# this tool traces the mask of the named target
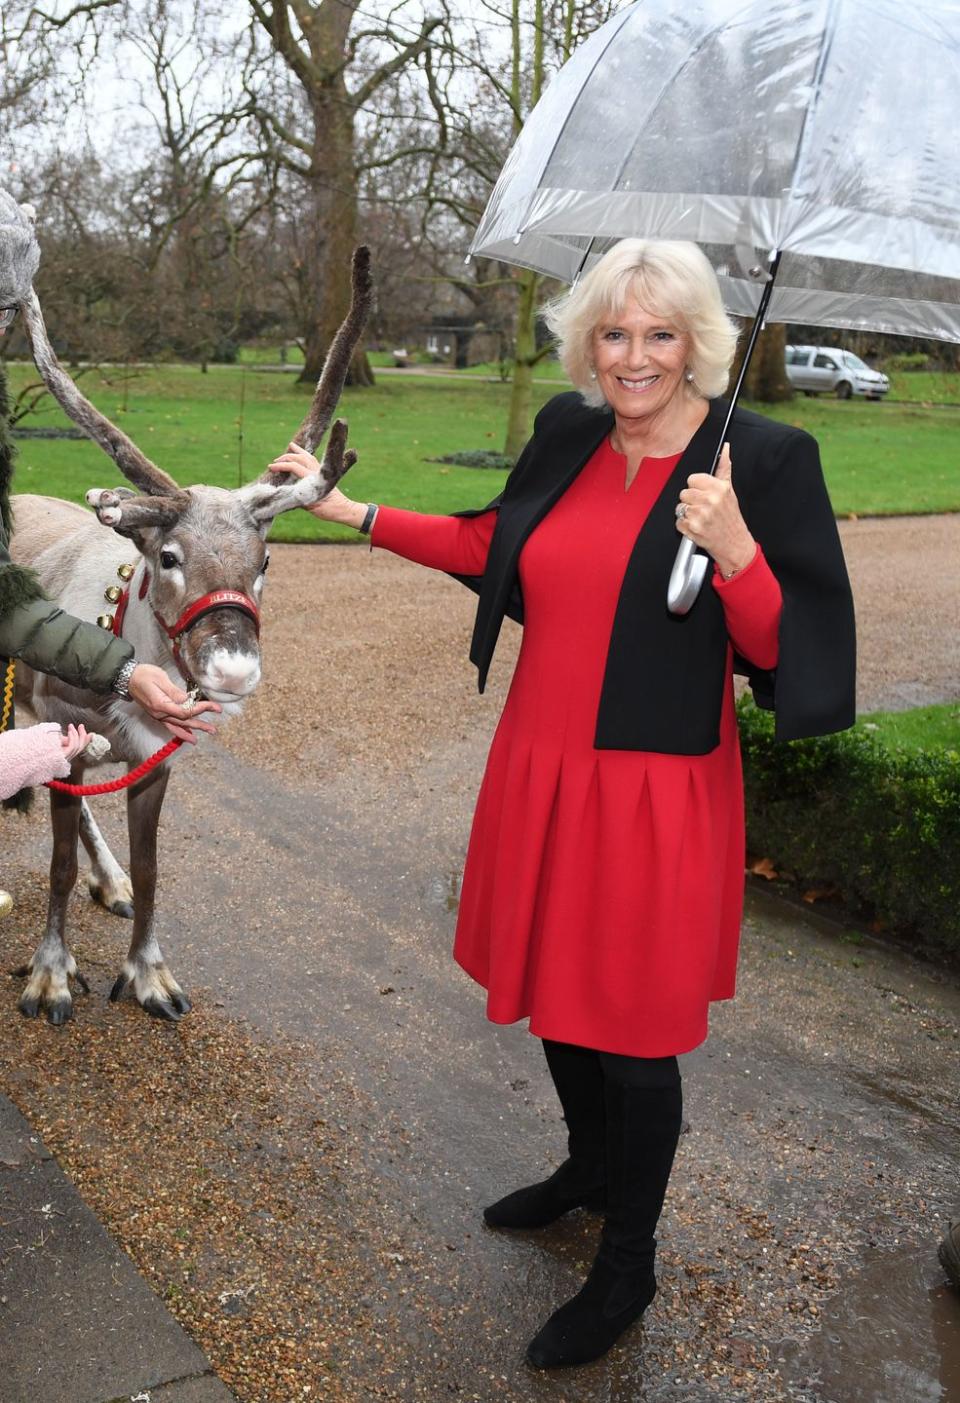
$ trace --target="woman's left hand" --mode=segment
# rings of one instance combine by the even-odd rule
[[[712,557],[723,575],[729,576],[744,568],[752,561],[756,550],[756,543],[743,519],[732,483],[732,466],[728,444],[724,446],[715,474],[694,473],[687,480],[687,487],[681,491],[679,499],[685,508],[684,514],[676,520],[677,530],[692,540]]]

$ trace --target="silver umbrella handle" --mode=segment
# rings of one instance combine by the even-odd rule
[[[696,545],[689,537],[683,537],[677,553],[667,590],[667,603],[670,613],[676,616],[686,615],[698,597],[706,575],[709,557],[698,553]],[[729,402],[710,469],[711,474],[715,473],[739,397],[742,391],[750,361],[766,314],[782,255],[781,250],[775,250],[770,254],[769,273],[760,266],[750,269],[750,275],[765,281],[735,386]]]
[[[685,536],[681,541],[671,573],[667,594],[667,603],[670,613],[679,616],[686,615],[696,600],[703,584],[710,558],[703,554],[698,554],[696,543]]]

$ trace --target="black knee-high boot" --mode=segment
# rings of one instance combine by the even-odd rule
[[[528,1347],[527,1361],[537,1369],[577,1365],[600,1358],[649,1305],[657,1291],[654,1270],[655,1234],[681,1128],[682,1091],[675,1059],[614,1058],[602,1053],[607,1123],[607,1212],[599,1250],[584,1287],[549,1319]]]
[[[598,1053],[594,1050],[546,1040],[543,1044],[547,1061],[563,1110],[568,1130],[568,1159],[546,1180],[515,1191],[485,1209],[484,1217],[489,1227],[529,1229],[546,1226],[574,1208],[585,1207],[599,1211],[604,1207],[605,1157],[605,1120],[604,1077]]]

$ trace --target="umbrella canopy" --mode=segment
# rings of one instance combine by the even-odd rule
[[[711,258],[729,311],[754,316],[773,254],[782,254],[766,319],[882,331],[960,341],[960,142],[956,132],[960,82],[960,0],[725,0],[641,0],[621,11],[582,45],[549,86],[510,153],[472,243],[471,253],[496,257],[571,282],[622,236],[694,240]]]

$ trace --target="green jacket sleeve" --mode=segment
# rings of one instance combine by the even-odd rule
[[[12,563],[0,531],[0,657],[15,657],[39,672],[53,675],[73,686],[103,693],[108,692],[120,668],[133,654],[132,646],[96,625],[70,616],[30,587],[32,576]]]

